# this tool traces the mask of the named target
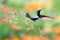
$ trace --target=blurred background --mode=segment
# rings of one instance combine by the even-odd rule
[[[60,0],[0,0],[0,40],[60,40]],[[40,9],[44,8],[41,12],[42,15],[50,16],[56,19],[52,20],[47,20],[49,21],[45,20],[39,20],[35,21],[35,22],[26,17],[25,16],[26,12],[27,12],[32,16],[36,15],[36,11]]]

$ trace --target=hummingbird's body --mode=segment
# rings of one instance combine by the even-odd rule
[[[42,15],[40,15],[41,10],[38,10],[37,12],[37,16],[33,17],[32,17],[27,13],[26,12],[26,17],[27,17],[34,21],[39,20],[37,19],[44,20],[50,20],[54,18],[48,16]]]

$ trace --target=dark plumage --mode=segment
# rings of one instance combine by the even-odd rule
[[[34,18],[32,17],[27,13],[26,12],[26,17],[31,19],[31,20],[35,21],[39,18]]]

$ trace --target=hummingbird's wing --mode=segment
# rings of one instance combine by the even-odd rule
[[[37,15],[40,19],[40,14],[41,10],[37,10]]]
[[[37,15],[40,19],[40,15],[42,14],[40,14],[42,10],[43,9],[45,9],[43,8],[39,10],[37,10]]]

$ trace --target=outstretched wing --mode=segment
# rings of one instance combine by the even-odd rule
[[[40,14],[41,10],[38,10],[37,13],[37,15],[40,19]]]
[[[40,14],[42,10],[43,9],[45,9],[43,8],[39,10],[37,10],[37,15],[40,19]]]

